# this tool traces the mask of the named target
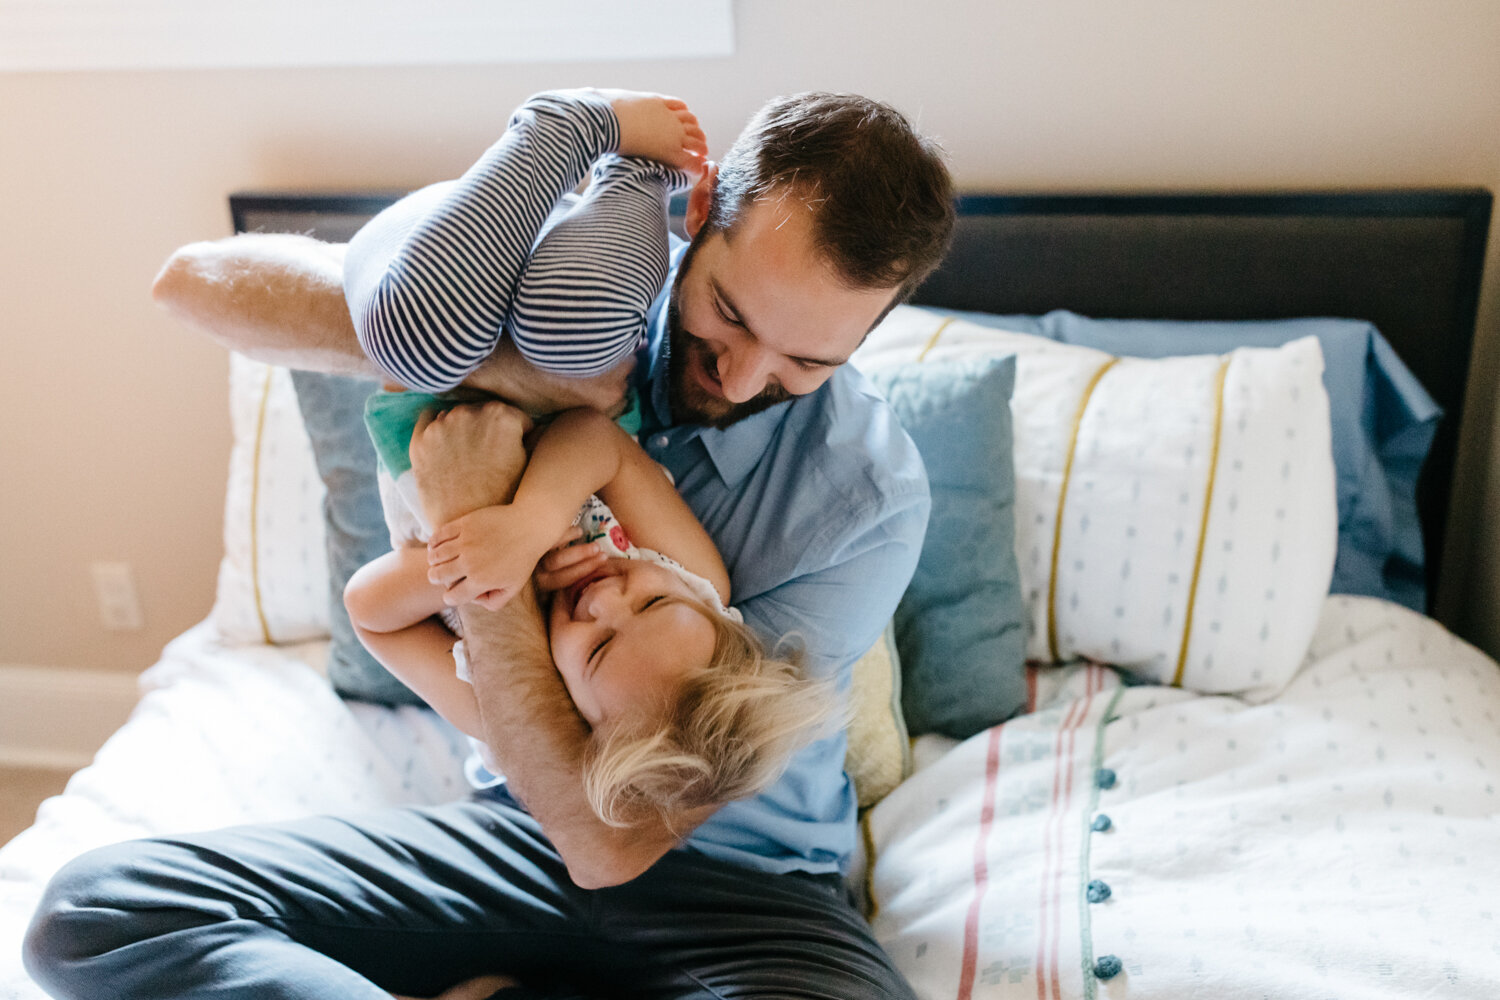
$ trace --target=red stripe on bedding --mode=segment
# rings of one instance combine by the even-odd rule
[[[1059,729],[1055,751],[1053,799],[1046,830],[1046,851],[1041,888],[1042,898],[1038,922],[1039,933],[1036,975],[1038,1000],[1047,1000],[1049,982],[1052,1000],[1061,1000],[1060,979],[1058,968],[1061,927],[1061,904],[1060,897],[1064,832],[1064,819],[1071,804],[1072,778],[1074,767],[1075,734],[1087,717],[1094,696],[1102,686],[1102,670],[1091,664],[1086,668],[1084,696],[1070,703],[1069,710]],[[1048,916],[1052,917],[1049,937]]]
[[[957,1000],[971,1000],[977,965],[979,915],[983,897],[987,888],[988,875],[986,856],[987,842],[993,819],[1003,724],[990,729],[987,751],[985,788],[982,803],[980,828],[974,850],[975,890],[965,922],[963,958]]]
[[[1046,1000],[1046,978],[1044,973],[1047,953],[1047,915],[1049,907],[1048,878],[1052,864],[1053,842],[1052,829],[1062,782],[1061,767],[1064,734],[1073,723],[1073,716],[1080,703],[1075,700],[1070,703],[1058,730],[1054,754],[1054,779],[1049,811],[1044,827],[1044,855],[1038,907],[1038,947],[1035,968],[1038,1000]]]
[[[1062,856],[1065,825],[1063,821],[1071,806],[1071,801],[1075,756],[1075,737],[1087,716],[1094,696],[1101,671],[1096,665],[1089,663],[1085,677],[1085,691],[1081,709],[1067,735],[1067,761],[1064,769],[1065,781],[1062,806],[1059,812],[1059,821],[1057,829],[1058,857]],[[1061,1000],[1059,968],[1059,949],[1061,934],[1061,887],[1063,866],[1060,862],[1053,870],[1052,914],[1053,922],[1049,975],[1053,1000]]]

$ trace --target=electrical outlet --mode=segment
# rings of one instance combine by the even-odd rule
[[[95,562],[90,567],[99,604],[101,625],[107,630],[139,630],[145,625],[130,564],[125,562]]]

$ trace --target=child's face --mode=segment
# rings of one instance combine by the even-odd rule
[[[661,704],[686,679],[709,664],[716,641],[716,628],[696,605],[674,599],[691,600],[693,595],[675,572],[641,560],[612,558],[598,571],[577,584],[554,594],[549,614],[549,634],[553,659],[580,714],[595,728],[610,720],[623,718],[639,707]]]

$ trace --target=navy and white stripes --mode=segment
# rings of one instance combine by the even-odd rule
[[[668,260],[665,214],[667,193],[687,178],[649,161],[602,155],[619,146],[618,123],[607,103],[590,95],[546,94],[532,98],[516,112],[506,133],[461,179],[416,191],[377,216],[352,239],[345,264],[345,292],[362,348],[389,377],[414,390],[441,391],[454,387],[490,355],[503,332],[510,332],[524,358],[556,374],[584,376],[604,371],[633,350],[644,334],[646,312],[666,279]],[[598,161],[586,195],[545,228],[550,213]]]

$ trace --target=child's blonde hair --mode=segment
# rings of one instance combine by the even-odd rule
[[[833,684],[804,676],[800,651],[788,648],[786,658],[772,657],[751,629],[696,601],[683,601],[699,608],[716,627],[716,643],[708,668],[692,676],[662,710],[596,730],[586,750],[583,767],[585,791],[596,814],[608,825],[627,828],[649,818],[669,818],[680,811],[750,797],[772,784],[784,770],[795,752],[843,722]]]

